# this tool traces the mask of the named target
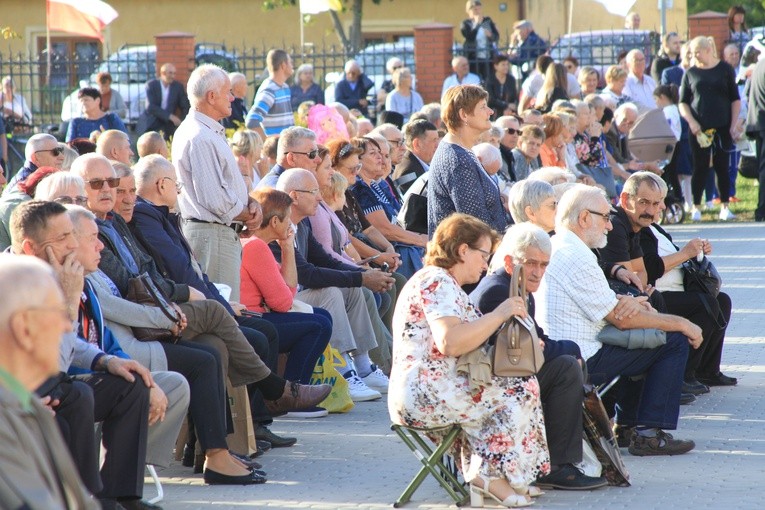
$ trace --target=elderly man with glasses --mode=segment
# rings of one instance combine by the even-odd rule
[[[286,170],[293,168],[301,168],[314,171],[321,162],[315,133],[307,128],[295,126],[283,130],[278,139],[276,163],[258,184],[257,188],[275,187],[280,175]]]
[[[572,340],[579,344],[592,384],[601,385],[621,376],[616,391],[616,421],[622,440],[627,440],[624,433],[629,431],[629,453],[638,456],[661,455],[679,455],[695,448],[694,441],[675,439],[663,429],[677,429],[682,382],[689,344],[697,349],[702,341],[702,329],[682,317],[657,313],[643,298],[616,295],[609,286],[593,250],[606,246],[608,232],[612,229],[612,208],[602,191],[597,188],[578,184],[562,195],[556,215],[556,234],[552,239],[552,253],[549,265],[536,296],[538,305],[536,317],[550,338]]]
[[[564,340],[551,340],[540,327],[536,326],[539,338],[544,342],[545,363],[537,375],[545,414],[545,425],[551,461],[551,473],[539,479],[537,483],[540,487],[573,490],[584,490],[595,489],[607,485],[605,478],[587,476],[573,465],[582,462],[582,443],[581,439],[583,394],[581,390],[584,378],[580,349],[575,342]],[[489,314],[508,297],[513,272],[519,267],[523,267],[526,285],[528,309],[530,318],[534,318],[535,303],[533,294],[538,288],[550,260],[551,244],[547,232],[530,222],[524,222],[512,226],[505,235],[494,256],[487,275],[470,295],[472,302],[476,303],[483,314]]]
[[[17,173],[14,177],[10,179],[3,191],[2,196],[6,196],[16,189],[19,182],[23,181],[33,172],[38,168],[42,166],[49,166],[61,169],[64,161],[64,149],[59,144],[56,138],[48,134],[36,134],[29,139],[25,148],[25,161],[24,165]]]

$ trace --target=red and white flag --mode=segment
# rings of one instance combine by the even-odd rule
[[[95,38],[103,41],[102,29],[118,17],[118,13],[108,4],[99,0],[47,0],[47,25],[49,30],[57,30]]]

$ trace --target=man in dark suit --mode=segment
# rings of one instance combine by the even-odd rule
[[[582,448],[581,433],[582,427],[583,375],[580,349],[576,343],[569,341],[557,341],[549,339],[537,324],[537,334],[544,343],[545,362],[537,375],[545,418],[545,425],[550,453],[551,473],[536,480],[539,487],[574,490],[588,490],[605,486],[607,482],[603,477],[588,477],[573,465],[582,461]],[[482,313],[489,313],[508,298],[513,270],[523,267],[526,284],[528,311],[530,317],[534,318],[534,300],[531,293],[537,290],[550,259],[551,245],[549,237],[541,228],[525,222],[513,226],[508,230],[493,259],[489,274],[484,278],[470,295],[471,301],[477,305]]]
[[[173,64],[167,63],[160,68],[160,78],[151,80],[146,85],[146,108],[139,119],[137,129],[139,134],[149,131],[156,131],[161,132],[166,140],[174,133],[177,127],[188,113],[190,108],[189,100],[182,84],[175,80],[176,69]]]
[[[417,120],[407,123],[404,129],[405,144],[408,150],[404,155],[401,162],[396,167],[392,176],[394,182],[403,196],[416,179],[428,170],[431,161],[439,142],[439,138],[436,126],[427,120]]]
[[[746,132],[749,137],[755,139],[757,160],[759,171],[759,182],[758,203],[755,213],[755,220],[759,222],[765,221],[765,59],[761,59],[757,64],[750,81],[748,95],[749,107],[746,122]]]
[[[349,60],[345,66],[345,78],[337,83],[335,90],[335,100],[343,104],[349,109],[357,109],[366,115],[369,103],[367,97],[369,90],[375,86],[372,80],[363,73],[358,63],[354,60]]]

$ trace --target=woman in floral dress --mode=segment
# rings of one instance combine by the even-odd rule
[[[525,305],[520,298],[508,299],[494,311],[482,316],[460,286],[478,281],[496,244],[497,235],[488,225],[469,215],[455,213],[441,222],[428,248],[425,267],[414,275],[403,289],[397,304],[393,322],[394,358],[389,387],[389,412],[393,422],[409,427],[426,428],[442,427],[459,422],[463,432],[454,444],[453,454],[466,480],[470,481],[473,504],[481,504],[484,495],[508,507],[525,506],[531,503],[530,497],[540,495],[539,489],[529,485],[550,469],[537,377],[490,377],[490,382],[481,384],[471,391],[471,380],[463,373],[457,371],[458,357],[482,347],[487,338],[513,315],[527,316]],[[432,439],[438,443],[442,437],[432,434]]]

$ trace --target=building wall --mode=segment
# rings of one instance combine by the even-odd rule
[[[220,0],[216,2],[197,0],[107,0],[121,14],[105,31],[105,52],[114,51],[124,44],[153,42],[153,34],[171,31],[180,31],[194,33],[198,42],[224,42],[230,47],[291,46],[300,44],[300,15],[297,7],[282,8],[267,12],[262,10],[260,2],[249,0]],[[495,21],[504,41],[521,13],[534,22],[539,35],[556,37],[567,30],[569,4],[574,3],[573,31],[623,27],[623,18],[608,14],[603,6],[592,0],[484,0],[484,13]],[[422,23],[437,21],[455,25],[455,39],[462,40],[457,28],[465,17],[464,0],[382,0],[378,6],[370,0],[364,0],[363,32],[366,37],[373,38],[378,34],[412,33],[412,27]],[[37,37],[45,35],[45,1],[2,0],[3,25],[7,24],[23,36],[22,40],[0,41],[0,51],[28,51],[37,55]],[[305,42],[318,45],[338,43],[329,13],[314,15],[304,29]],[[634,8],[642,15],[642,28],[660,28],[660,17],[656,0],[638,0]],[[674,8],[667,11],[668,28],[685,34],[687,25],[686,0],[666,0],[673,2]],[[342,13],[341,17],[347,29],[351,21],[351,13]]]

